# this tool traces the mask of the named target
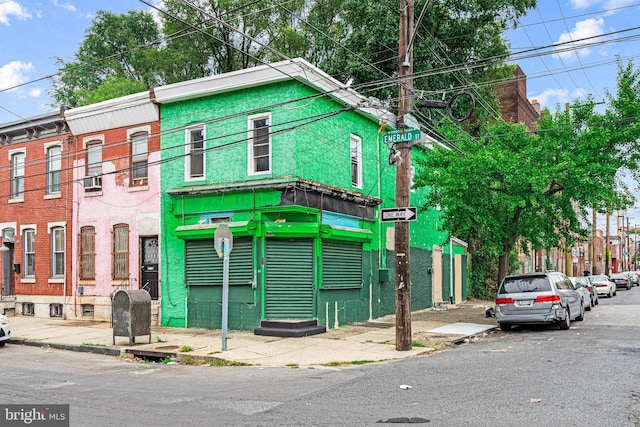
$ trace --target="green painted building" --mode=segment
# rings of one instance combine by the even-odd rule
[[[382,141],[381,126],[395,127],[395,117],[387,111],[369,106],[368,100],[302,59],[297,59],[156,88],[152,95],[161,108],[161,221],[162,225],[161,260],[162,325],[221,329],[223,262],[214,249],[214,234],[219,224],[227,224],[234,237],[230,255],[228,325],[230,330],[253,330],[265,319],[314,319],[329,328],[372,319],[395,312],[395,295],[393,269],[393,224],[379,221],[381,207],[394,207],[395,168],[388,163],[389,149]],[[446,238],[437,228],[438,211],[429,211],[411,224],[412,310],[432,306],[432,248]],[[411,195],[419,202],[420,193]]]

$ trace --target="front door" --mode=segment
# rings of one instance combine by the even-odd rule
[[[152,300],[158,300],[158,236],[153,237],[141,237],[142,258],[141,273],[142,288],[148,291]]]
[[[274,239],[266,239],[265,262],[265,319],[312,319],[314,315],[314,262],[313,239]]]

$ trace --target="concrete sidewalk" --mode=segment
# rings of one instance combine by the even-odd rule
[[[497,325],[493,319],[479,319],[483,323],[453,322],[441,322],[437,313],[426,310],[412,317],[412,325],[413,349],[406,351],[396,351],[395,346],[395,316],[389,316],[370,322],[333,329],[322,334],[298,338],[284,338],[255,335],[251,332],[228,332],[226,350],[222,350],[222,331],[152,326],[152,336],[135,336],[135,342],[130,345],[128,337],[116,337],[113,345],[113,331],[107,322],[67,320],[21,316],[10,317],[11,327],[11,345],[31,345],[120,356],[125,355],[177,361],[181,363],[242,364],[270,367],[353,366],[368,362],[379,362],[421,355],[443,348],[471,337],[477,337],[495,330]]]

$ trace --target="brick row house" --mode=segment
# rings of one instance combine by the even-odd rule
[[[10,311],[28,315],[63,317],[63,307],[71,296],[72,259],[69,252],[72,240],[72,160],[70,153],[72,138],[60,113],[53,113],[0,125],[0,170],[2,174],[0,181],[0,230],[2,241],[0,249],[2,264],[2,301],[10,301],[11,305],[2,305]]]
[[[156,324],[179,327],[220,328],[222,291],[222,260],[214,249],[213,238],[221,223],[227,225],[233,234],[229,279],[229,329],[252,330],[268,319],[314,319],[329,328],[380,317],[395,312],[394,259],[394,222],[381,222],[381,209],[395,207],[395,167],[389,165],[389,146],[383,143],[383,130],[395,128],[395,116],[382,108],[370,106],[367,99],[302,59],[296,59],[156,88],[149,91],[62,112],[49,118],[58,135],[18,144],[24,137],[7,140],[4,169],[8,181],[11,175],[11,154],[27,150],[28,158],[17,157],[15,170],[42,175],[40,184],[33,179],[34,197],[26,195],[21,205],[10,198],[10,181],[4,182],[5,203],[17,210],[0,214],[4,244],[13,257],[5,265],[23,264],[22,244],[4,237],[4,229],[31,237],[30,230],[37,229],[35,247],[39,257],[61,252],[45,248],[45,233],[64,233],[64,284],[58,292],[48,270],[38,262],[34,288],[49,298],[55,288],[63,317],[110,320],[112,296],[120,289],[147,289],[158,307]],[[429,308],[436,299],[446,298],[456,275],[457,300],[464,298],[461,282],[466,278],[466,260],[441,255],[447,237],[438,227],[438,210],[421,211],[410,227],[411,263],[411,309]],[[54,201],[59,212],[47,207],[47,220],[39,217],[33,208],[52,199],[46,192],[46,147],[61,146],[61,195]],[[17,303],[26,299],[28,286],[7,291]],[[411,191],[411,206],[421,205],[426,189]],[[425,136],[415,152],[426,156],[433,141]],[[10,270],[11,281],[25,281],[24,271]],[[16,304],[17,313],[46,316],[45,307],[28,314]],[[23,216],[19,206],[35,219],[12,223]]]

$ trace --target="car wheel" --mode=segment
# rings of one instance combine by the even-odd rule
[[[591,297],[589,301],[589,302],[585,308],[586,311],[591,311],[591,310],[593,306],[593,300],[591,300]]]
[[[583,321],[584,319],[585,312],[585,308],[583,303],[582,301],[580,308],[580,314],[577,316],[575,320],[579,321]]]
[[[6,341],[2,341],[1,343],[0,341],[0,347],[3,347],[5,345]]]
[[[568,308],[566,311],[566,315],[565,319],[561,320],[559,323],[559,328],[562,330],[568,330],[570,327],[571,322],[570,317],[570,313]]]
[[[631,289],[631,285],[629,284],[628,283],[626,289],[629,290]]]
[[[612,298],[614,296],[613,289],[610,289],[608,296],[610,298]]]
[[[617,287],[613,292],[613,296],[617,296]]]
[[[499,326],[502,331],[510,331],[512,329],[512,325],[510,324],[500,323]]]

